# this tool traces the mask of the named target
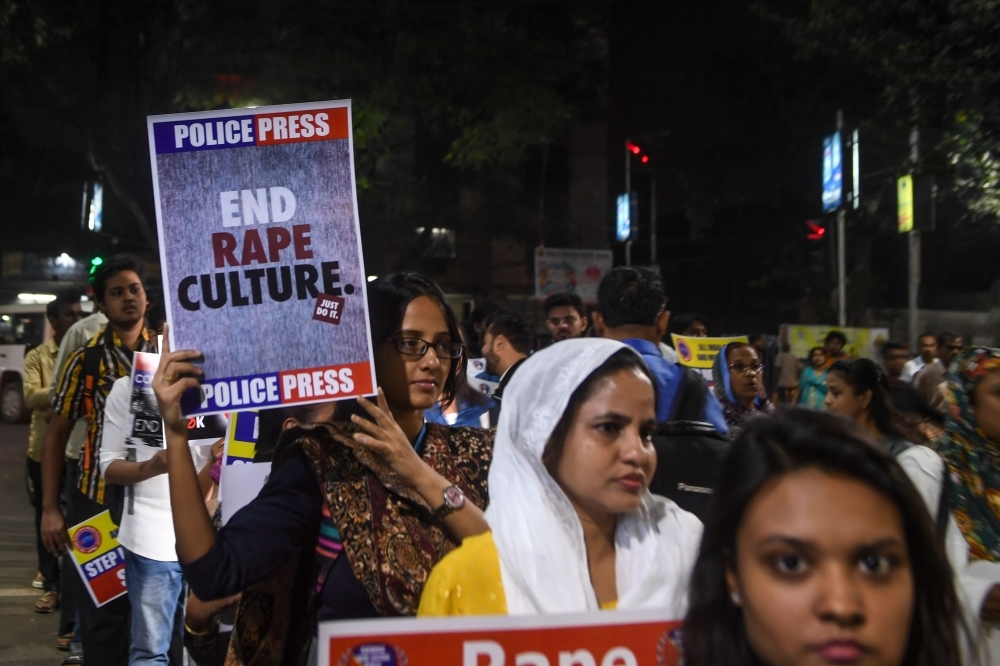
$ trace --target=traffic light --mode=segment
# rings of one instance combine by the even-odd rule
[[[104,262],[103,258],[100,256],[94,256],[91,261],[91,266],[89,270],[89,275],[93,276],[99,268]]]
[[[806,223],[808,230],[807,239],[811,241],[819,241],[824,240],[827,230],[822,221],[812,220],[807,220]]]
[[[637,155],[641,153],[641,148],[635,144],[629,141],[626,141],[626,148],[632,153]]]

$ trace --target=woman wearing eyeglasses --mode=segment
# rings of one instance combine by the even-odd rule
[[[306,663],[318,621],[415,614],[425,580],[436,563],[465,538],[488,530],[482,510],[487,501],[487,474],[492,452],[492,435],[485,430],[424,423],[423,413],[444,395],[446,402],[455,395],[456,376],[465,374],[465,358],[455,317],[438,285],[418,274],[403,273],[381,277],[367,287],[378,390],[378,399],[341,403],[333,422],[294,427],[283,433],[276,448],[271,475],[261,494],[215,534],[199,493],[195,471],[187,453],[186,424],[178,408],[181,392],[199,383],[202,373],[192,364],[201,354],[194,350],[164,353],[153,383],[165,423],[171,495],[178,553],[187,582],[200,599],[211,600],[243,592],[230,651],[238,663],[249,663],[266,655],[269,663]]]
[[[717,355],[712,369],[715,394],[721,402],[731,438],[736,439],[748,421],[760,415],[773,412],[775,408],[766,397],[763,390],[763,366],[755,349],[746,343],[734,342],[726,345]]]

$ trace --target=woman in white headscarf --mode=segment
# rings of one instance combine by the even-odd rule
[[[508,385],[499,422],[489,480],[491,502],[485,515],[491,531],[468,539],[434,568],[423,591],[418,616],[567,613],[619,608],[660,608],[680,619],[686,610],[686,586],[703,530],[698,519],[669,500],[649,494],[648,485],[657,464],[652,438],[656,425],[655,384],[646,365],[632,349],[613,340],[577,339],[558,343],[529,357]]]

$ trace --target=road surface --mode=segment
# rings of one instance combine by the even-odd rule
[[[0,423],[0,664],[17,664],[27,666],[58,666],[65,654],[56,649],[59,611],[46,615],[33,612],[34,603],[42,592],[31,587],[37,563],[33,521],[33,510],[27,498],[25,479],[25,464],[29,429],[27,425],[12,425]]]

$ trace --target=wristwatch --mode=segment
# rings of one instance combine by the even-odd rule
[[[458,486],[452,485],[444,489],[443,493],[444,503],[432,512],[433,517],[440,520],[463,507],[465,503],[465,497],[463,492]]]

